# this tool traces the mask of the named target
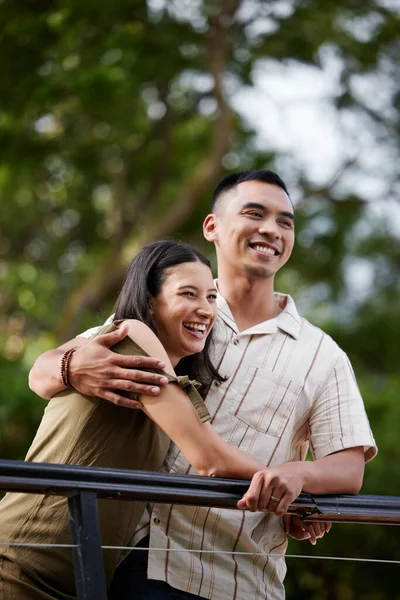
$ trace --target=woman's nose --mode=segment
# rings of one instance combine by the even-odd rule
[[[212,310],[208,301],[206,300],[206,301],[201,303],[197,308],[197,313],[202,316],[209,317],[212,315]]]

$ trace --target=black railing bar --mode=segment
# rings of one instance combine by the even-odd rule
[[[0,542],[0,547],[4,546],[8,546],[12,547],[13,546],[17,547],[48,548],[54,547],[55,548],[76,548],[79,546],[76,544],[61,544],[53,543],[55,544],[49,543],[35,543],[13,542]],[[117,549],[123,549],[116,547],[111,547]],[[108,549],[108,547],[104,547],[104,549]]]
[[[53,464],[31,463],[20,461],[0,461],[0,473],[8,472],[8,476],[0,476],[0,489],[57,495],[73,496],[82,491],[91,491],[101,498],[152,501],[181,504],[235,508],[236,502],[247,489],[248,483],[240,480],[230,480],[193,476],[137,471],[127,471]],[[312,496],[308,494],[301,494],[290,507],[289,512],[295,513],[309,520],[332,520],[346,522],[362,522],[400,524],[400,498],[383,496]],[[131,484],[115,485],[120,480],[131,480]],[[84,474],[92,475],[93,481],[84,480]],[[52,478],[38,478],[39,473],[45,473]],[[79,474],[79,481],[72,480],[72,474]],[[66,480],[62,479],[66,474],[70,477]],[[22,472],[26,477],[17,477]],[[103,481],[111,478],[111,483]],[[183,485],[189,482],[189,488]],[[9,477],[12,472],[15,477]]]
[[[191,488],[186,489],[182,487],[178,488],[172,485],[154,485],[148,480],[141,483],[143,484],[120,485],[98,482],[94,483],[77,481],[68,481],[48,479],[8,477],[0,476],[0,489],[13,491],[51,495],[72,496],[81,491],[96,491],[99,498],[130,500],[151,501],[153,497],[158,501],[168,503],[172,502],[177,503],[187,500],[189,504],[204,501],[206,506],[208,500],[216,501],[218,506],[224,504],[228,508],[234,508],[241,495],[233,492],[210,491],[199,488],[195,490]],[[311,507],[318,509],[320,504],[324,512],[328,511],[333,514],[340,514],[344,507],[349,514],[357,514],[361,513],[372,514],[376,509],[376,504],[379,503],[381,512],[390,515],[397,514],[400,518],[400,498],[381,496],[368,496],[364,495],[354,496],[319,496],[302,493],[292,504],[293,507],[307,509]],[[199,484],[206,478],[199,477]]]
[[[152,486],[147,479],[146,485],[128,485],[116,487],[110,484],[76,482],[70,481],[60,481],[24,478],[9,478],[0,476],[0,489],[49,495],[74,496],[83,491],[96,493],[98,498],[128,500],[147,501],[172,504],[181,504],[222,508],[235,508],[237,502],[241,495],[210,491],[179,488],[163,486]],[[288,510],[289,514],[297,514],[307,521],[329,520],[337,522],[350,523],[383,524],[400,525],[400,503],[398,498],[395,506],[383,503],[378,512],[376,504],[381,497],[349,496],[312,496],[308,494],[303,494],[292,503]],[[199,477],[200,482],[205,478]]]
[[[72,541],[75,546],[72,553],[74,568],[77,599],[82,600],[107,600],[107,590],[105,580],[105,573],[101,543],[101,535],[98,515],[97,496],[96,491],[81,491],[80,493],[68,498],[70,528]]]
[[[114,487],[128,490],[131,484],[139,484],[146,487],[150,486],[171,487],[175,490],[192,488],[203,491],[210,490],[217,493],[222,492],[229,495],[230,500],[238,500],[247,490],[250,482],[242,480],[197,476],[199,475],[182,475],[144,471],[130,471],[97,467],[83,467],[72,465],[65,465],[19,461],[0,460],[0,481],[6,481],[5,474],[12,471],[18,479],[24,472],[29,479],[34,477],[37,482],[41,474],[45,475],[42,480],[48,480],[49,474],[54,488],[61,486],[68,487],[68,482],[73,483],[70,487],[75,490],[82,489],[93,489],[88,485],[91,481],[101,483],[103,487],[114,483],[125,484]],[[359,495],[314,495],[302,493],[295,502],[299,505],[308,506],[311,501],[316,505],[323,502],[325,506],[339,509],[344,502],[349,509],[352,505],[356,508],[362,506],[376,508],[377,502],[380,507],[392,510],[400,509],[400,497],[394,496]]]
[[[108,483],[94,482],[55,481],[51,479],[34,479],[12,477],[8,478],[0,475],[0,490],[18,492],[71,497],[82,491],[95,491],[99,499],[107,499],[149,501],[165,503],[177,503],[196,505],[234,508],[241,495],[224,492],[206,490],[177,488],[173,486],[145,485],[118,485]]]
[[[112,469],[100,467],[85,467],[81,466],[47,463],[40,463],[10,460],[2,459],[0,463],[0,475],[31,476],[47,478],[50,476],[55,479],[60,478],[65,481],[71,480],[75,482],[82,481],[98,481],[112,483],[140,483],[145,482],[150,478],[155,482],[170,485],[172,481],[175,487],[191,487],[198,488],[201,483],[201,487],[216,490],[221,486],[224,490],[228,485],[230,489],[237,488],[237,493],[243,494],[248,488],[250,482],[246,480],[206,477],[197,475],[173,474],[149,471],[131,471],[120,469]]]

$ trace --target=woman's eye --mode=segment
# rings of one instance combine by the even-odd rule
[[[208,297],[208,299],[212,300],[216,300],[217,299],[217,295],[215,294],[210,294]]]
[[[184,291],[182,295],[186,295],[190,297],[195,297],[195,296],[194,292],[190,291],[186,291],[185,293]]]

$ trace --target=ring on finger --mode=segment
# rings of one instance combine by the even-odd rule
[[[271,501],[277,503],[279,503],[281,500],[281,498],[277,498],[277,497],[271,495],[270,500]]]

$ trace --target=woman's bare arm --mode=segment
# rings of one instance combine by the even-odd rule
[[[265,467],[261,462],[223,441],[209,423],[202,423],[188,397],[177,385],[170,384],[161,389],[160,395],[156,397],[145,395],[140,396],[144,411],[172,440],[180,449],[190,463],[200,475],[226,477],[251,478],[255,472]],[[138,321],[126,321],[128,328],[128,335],[148,353],[164,361],[166,370],[171,376],[175,374],[167,354],[157,337],[146,325]]]

